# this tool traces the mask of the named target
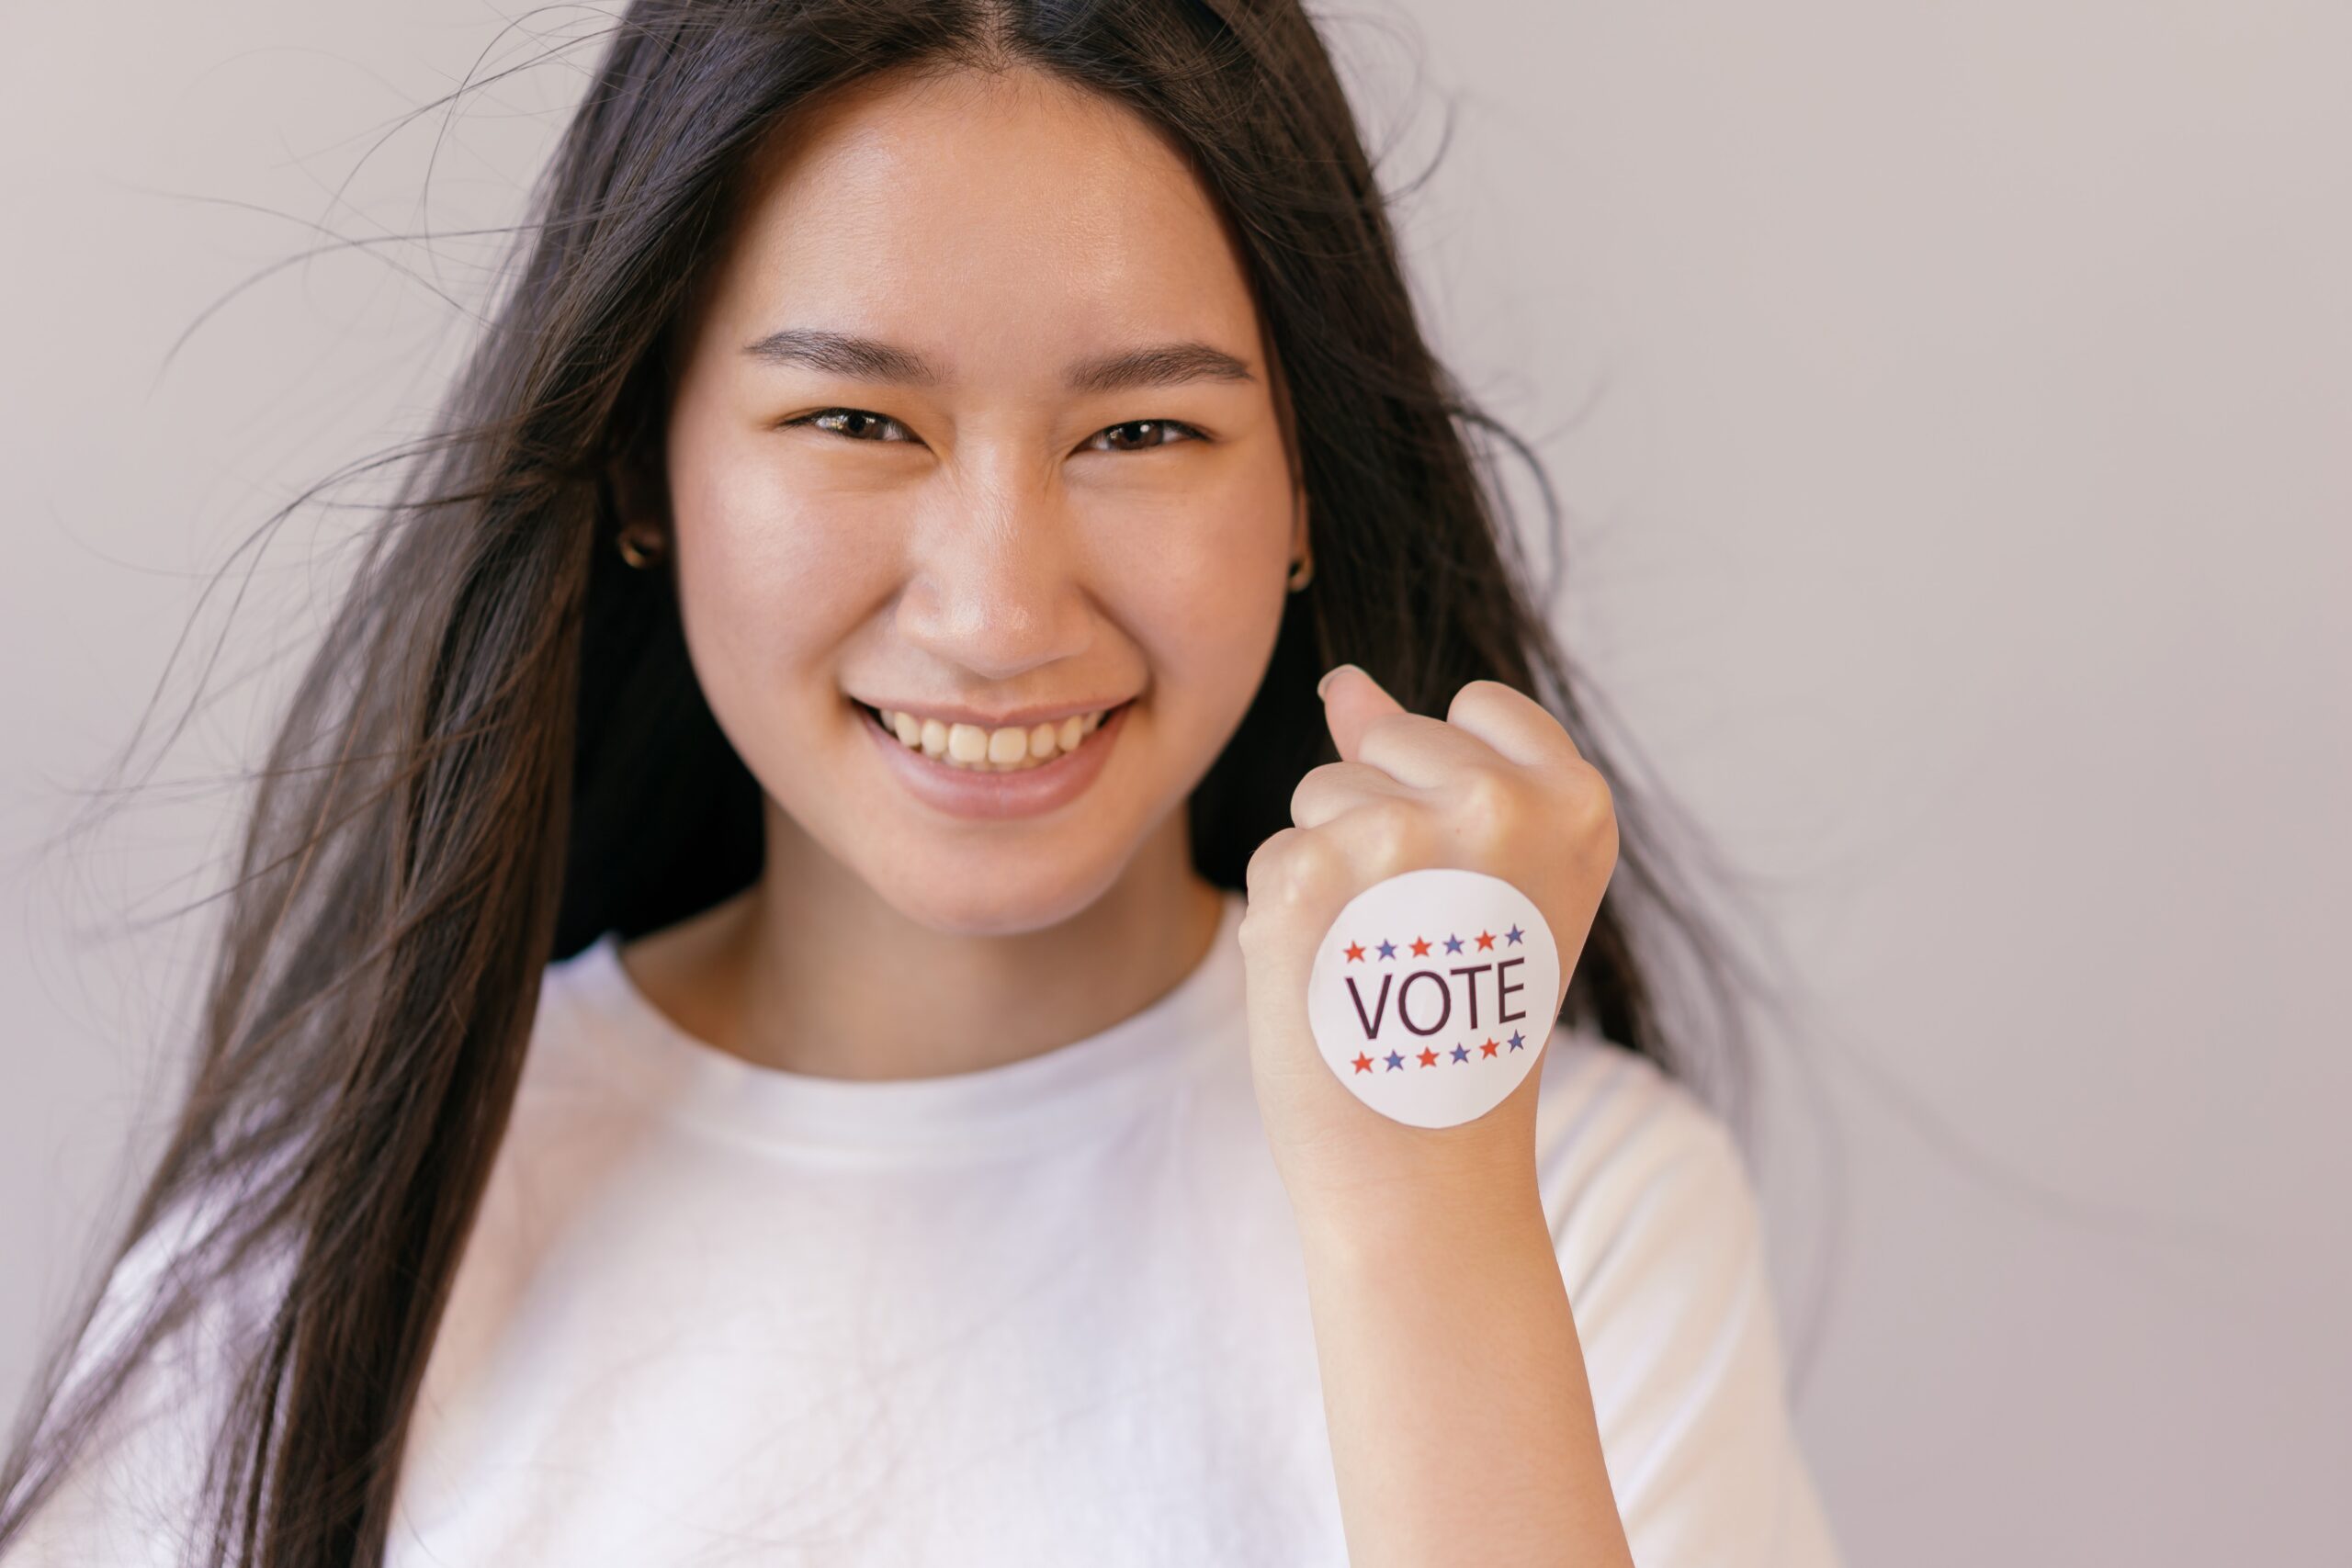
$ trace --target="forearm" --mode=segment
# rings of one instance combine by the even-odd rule
[[[1423,1568],[1464,1562],[1613,1568],[1632,1562],[1606,1472],[1578,1338],[1532,1170],[1522,1188],[1487,1179],[1424,1179],[1378,1203],[1308,1203],[1298,1210],[1329,1433],[1351,1568]]]

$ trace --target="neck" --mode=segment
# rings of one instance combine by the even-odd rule
[[[875,1080],[924,1077],[979,1070],[1035,1055],[1106,1029],[1167,993],[1204,958],[1222,911],[1222,892],[1193,869],[1186,812],[1175,809],[1102,895],[1079,911],[1034,930],[1004,934],[943,931],[910,919],[771,805],[763,879],[741,897],[631,946],[628,967],[650,998],[691,1035],[757,1064],[824,1077]]]

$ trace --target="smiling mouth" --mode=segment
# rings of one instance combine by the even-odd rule
[[[1084,747],[1104,723],[1132,703],[1133,698],[1094,713],[1027,727],[989,728],[963,723],[948,723],[895,710],[881,709],[853,698],[853,702],[884,734],[909,751],[947,767],[979,773],[1022,773],[1046,767]]]

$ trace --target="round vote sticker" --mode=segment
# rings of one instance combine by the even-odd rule
[[[1311,1031],[1330,1070],[1365,1104],[1401,1123],[1439,1128],[1474,1120],[1499,1103],[1521,1082],[1550,1036],[1559,988],[1559,960],[1551,931],[1532,902],[1512,884],[1488,874],[1458,868],[1429,868],[1401,874],[1363,889],[1342,908],[1317,948],[1309,980],[1308,1013]]]

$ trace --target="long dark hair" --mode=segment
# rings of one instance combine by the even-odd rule
[[[1438,714],[1464,682],[1494,678],[1539,697],[1617,787],[1621,858],[1562,1012],[1683,1076],[1702,1062],[1732,1085],[1739,1057],[1732,966],[1663,852],[1659,799],[1634,788],[1594,730],[1529,583],[1531,558],[1506,504],[1498,462],[1532,453],[1464,396],[1424,344],[1370,159],[1324,43],[1294,0],[642,0],[630,6],[539,185],[490,324],[429,439],[389,455],[402,476],[255,781],[183,1110],[113,1258],[169,1235],[170,1258],[89,1366],[63,1374],[92,1318],[58,1348],[0,1475],[0,1545],[17,1536],[142,1359],[246,1268],[283,1267],[228,1382],[197,1534],[215,1564],[379,1563],[420,1380],[514,1093],[544,966],[605,932],[656,930],[752,884],[763,863],[758,787],[702,704],[666,578],[627,569],[615,549],[621,482],[654,472],[681,321],[724,234],[755,144],[811,96],[883,70],[1040,68],[1124,103],[1175,137],[1232,224],[1287,391],[1294,454],[1308,496],[1316,578],[1290,601],[1262,689],[1188,805],[1197,869],[1233,889],[1253,848],[1283,825],[1299,775],[1332,755],[1313,685],[1330,662],[1357,661],[1414,711]]]

